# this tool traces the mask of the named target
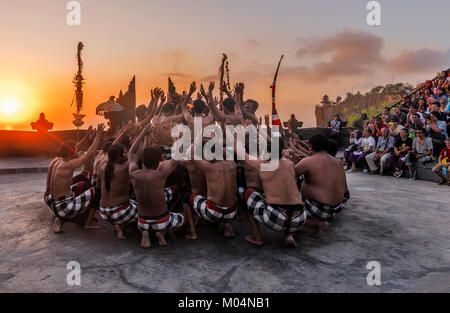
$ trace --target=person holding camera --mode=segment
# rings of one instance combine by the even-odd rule
[[[434,167],[433,168],[433,173],[437,175],[440,178],[439,185],[443,185],[446,181],[448,186],[450,186],[450,172],[449,174],[450,166],[450,138],[447,138],[445,142],[446,143],[446,147],[440,152],[440,155],[438,160],[438,164]]]

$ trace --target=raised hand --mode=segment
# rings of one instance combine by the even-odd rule
[[[215,82],[213,81],[211,82],[210,83],[208,89],[208,93],[211,94],[215,87]]]
[[[207,95],[204,88],[202,84],[200,86],[200,92],[202,96],[206,99],[207,99]]]
[[[191,83],[189,91],[189,95],[192,95],[197,89],[197,87],[195,81]]]

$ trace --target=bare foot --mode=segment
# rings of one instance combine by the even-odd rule
[[[283,243],[283,246],[289,248],[293,248],[297,247],[297,244],[293,236],[293,234],[290,234],[286,236]]]
[[[329,223],[325,221],[321,222],[320,222],[316,229],[316,232],[310,236],[314,237],[312,238],[319,238],[322,233],[327,229],[328,229]]]
[[[156,236],[158,237],[158,242],[159,246],[164,247],[170,246],[169,245],[166,240],[165,235],[164,233],[160,232],[156,232]]]
[[[142,234],[141,244],[141,248],[146,249],[147,249],[151,247],[151,243],[148,231],[143,231]]]
[[[198,239],[198,235],[195,233],[186,233],[184,237],[191,240],[196,240]]]
[[[261,238],[256,238],[255,236],[249,235],[247,236],[245,236],[244,239],[246,241],[257,246],[262,246],[263,244],[263,242]]]
[[[125,240],[127,239],[119,225],[114,225],[114,227],[117,233],[117,238],[120,240]]]
[[[54,233],[59,234],[63,233],[63,224],[61,220],[57,217],[56,216],[54,223]]]
[[[101,226],[98,222],[92,221],[90,222],[85,224],[84,227],[86,229],[97,229],[101,228]]]
[[[235,235],[231,224],[230,223],[226,223],[225,226],[224,237],[228,239],[230,238],[234,238]]]

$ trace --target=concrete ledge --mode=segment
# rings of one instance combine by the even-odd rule
[[[8,168],[0,169],[0,174],[11,174],[30,173],[45,173],[48,171],[48,167],[38,167],[32,168],[34,167],[30,168]]]

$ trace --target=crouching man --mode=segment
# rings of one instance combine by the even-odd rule
[[[283,142],[280,138],[280,143],[277,151],[271,154],[277,153],[278,167],[272,171],[265,171],[261,170],[261,165],[266,162],[258,158],[251,160],[249,155],[245,153],[244,163],[255,170],[259,172],[264,194],[253,188],[246,188],[245,195],[245,200],[248,212],[248,217],[253,234],[245,237],[246,241],[259,246],[263,244],[257,221],[262,223],[272,230],[285,233],[283,245],[287,247],[295,247],[297,244],[293,236],[294,233],[302,228],[307,222],[307,215],[297,187],[293,162],[283,156],[282,152],[283,146]],[[240,140],[236,145],[241,145],[244,150],[243,144]],[[237,151],[238,147],[236,146],[235,150]]]
[[[108,158],[100,164],[99,179],[101,191],[101,198],[99,211],[101,218],[111,223],[117,232],[118,239],[122,240],[126,239],[124,231],[126,227],[136,222],[138,214],[137,209],[137,204],[134,200],[130,199],[130,185],[129,164],[124,145],[118,144],[113,144],[108,151]]]
[[[336,215],[341,212],[350,196],[347,185],[345,173],[341,161],[338,159],[329,155],[326,150],[328,146],[328,141],[326,137],[322,135],[315,135],[309,141],[312,156],[302,159],[295,167],[295,171],[297,175],[304,175],[305,178],[301,187],[301,192],[310,223],[323,223],[325,227],[320,227],[313,237],[318,237],[328,226],[328,222],[335,219]]]
[[[47,198],[51,209],[55,216],[54,233],[61,233],[63,230],[63,224],[66,222],[73,222],[83,224],[85,228],[98,228],[98,226],[94,221],[95,209],[92,205],[94,201],[95,192],[93,187],[87,182],[79,182],[73,185],[73,176],[74,170],[89,161],[95,154],[101,139],[103,130],[105,126],[101,123],[97,129],[96,136],[94,141],[88,151],[80,156],[75,153],[74,149],[64,144],[60,147],[60,155],[62,159],[56,160],[49,171],[50,179],[50,193]]]
[[[192,233],[194,226],[191,211],[184,209],[184,214],[169,212],[167,203],[170,203],[176,191],[174,188],[164,188],[167,177],[173,172],[177,165],[177,161],[173,159],[161,162],[161,150],[159,147],[147,148],[142,148],[142,143],[145,136],[149,134],[151,130],[150,126],[146,126],[136,140],[129,152],[129,171],[138,203],[138,227],[142,233],[141,248],[149,248],[151,244],[149,233],[150,229],[156,232],[160,246],[166,246],[168,245],[165,239],[165,232],[171,232],[180,230],[188,224]],[[141,161],[144,169],[140,169],[137,163],[139,160],[139,155],[142,155]]]

